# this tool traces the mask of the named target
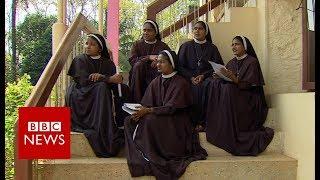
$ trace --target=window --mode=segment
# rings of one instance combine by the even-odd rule
[[[303,27],[302,32],[303,38],[302,36],[303,42],[303,61],[302,65],[303,67],[302,69],[303,73],[302,82],[302,89],[305,90],[314,90],[315,88],[315,24],[314,26],[315,14],[314,10],[315,4],[315,0],[305,0],[302,6],[303,6],[302,11],[302,25]]]

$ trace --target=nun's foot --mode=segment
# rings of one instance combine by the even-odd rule
[[[195,129],[195,131],[200,132],[205,132],[205,128],[201,125],[197,125]]]

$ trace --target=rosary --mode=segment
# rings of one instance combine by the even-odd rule
[[[239,60],[241,61],[237,61],[237,74],[236,72],[237,77],[239,77],[242,63],[243,63],[243,60]]]
[[[201,50],[201,56],[200,58],[197,52],[195,45],[194,47],[197,60],[197,62],[198,68],[201,64],[201,60],[204,54],[205,50],[205,49],[204,47],[203,51],[201,47],[202,52]]]

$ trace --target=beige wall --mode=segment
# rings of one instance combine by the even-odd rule
[[[233,38],[237,35],[243,35],[249,38],[254,47],[257,52],[258,56],[261,56],[261,50],[258,46],[257,40],[258,40],[257,8],[240,8],[236,7],[231,9],[231,17],[230,22],[224,22],[214,23],[216,22],[209,23],[211,34],[213,39],[213,43],[217,46],[220,52],[225,63],[226,63],[233,58],[231,47],[231,43]]]
[[[266,28],[265,24],[266,20],[265,11],[266,11],[265,6],[266,3],[264,2],[257,2],[257,8],[253,7],[239,8],[240,7],[231,8],[230,15],[230,22],[209,23],[210,28],[214,43],[218,48],[220,52],[225,63],[234,57],[232,53],[231,46],[232,39],[237,35],[241,35],[245,36],[249,39],[253,46],[257,54],[265,80],[266,84],[268,83],[267,76],[268,71],[267,46],[266,39],[267,37],[266,32]]]
[[[301,10],[294,10],[299,6],[300,0],[267,0],[267,23],[266,21],[267,28],[268,52],[268,80],[266,88],[270,94],[281,93],[302,92],[301,84],[302,78],[302,25]]]
[[[214,43],[217,45],[225,63],[226,63],[233,57],[230,46],[232,38],[236,35],[241,34],[248,37],[252,43],[257,53],[259,59],[266,83],[265,92],[270,95],[268,99],[268,104],[277,111],[277,119],[280,124],[280,129],[284,134],[285,138],[284,143],[284,154],[298,160],[297,177],[298,180],[311,180],[315,179],[315,168],[314,164],[315,160],[315,112],[314,93],[306,93],[301,89],[302,71],[302,27],[301,10],[294,10],[299,6],[300,0],[257,0],[257,8],[232,8],[230,22],[214,23],[209,23]]]
[[[284,154],[290,157],[294,158],[298,160],[297,177],[298,180],[314,180],[315,178],[315,112],[315,93],[290,93],[288,94],[277,94],[271,96],[271,107],[276,109],[276,113],[277,115],[276,119],[279,120],[280,129],[284,134]]]
[[[243,35],[248,37],[252,43],[255,49],[259,59],[266,84],[265,89],[266,94],[304,92],[301,87],[302,73],[302,39],[301,10],[295,10],[298,6],[301,0],[270,0],[266,1],[262,0],[257,0],[257,8],[231,8],[231,17],[230,22],[209,23],[214,42],[218,47],[226,64],[229,60],[233,57],[230,46],[232,38],[236,35]]]

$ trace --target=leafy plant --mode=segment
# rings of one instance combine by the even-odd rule
[[[5,179],[13,179],[14,171],[14,144],[13,140],[14,136],[14,126],[17,119],[18,112],[18,108],[23,106],[25,102],[29,96],[33,87],[30,81],[31,77],[29,75],[25,74],[16,82],[12,83],[8,83],[6,88],[5,91],[5,160],[6,158],[5,165]]]

